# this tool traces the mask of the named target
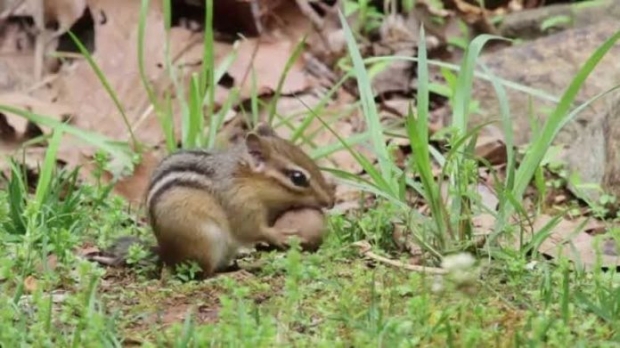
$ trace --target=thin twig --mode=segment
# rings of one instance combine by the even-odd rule
[[[370,252],[371,248],[369,243],[365,241],[361,241],[352,244],[359,248],[361,254],[372,259],[395,267],[404,269],[416,272],[439,275],[443,275],[449,273],[444,269],[431,267],[427,267],[416,265],[407,264],[397,261],[386,258],[376,254],[371,251]]]

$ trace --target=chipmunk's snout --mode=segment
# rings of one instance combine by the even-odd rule
[[[326,206],[327,209],[331,209],[333,208],[335,204],[335,200],[333,199],[331,199]]]
[[[324,208],[330,209],[334,207],[335,203],[335,199],[334,195],[329,192],[322,191],[318,194],[319,202]]]

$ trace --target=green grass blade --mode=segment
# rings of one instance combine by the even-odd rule
[[[132,141],[134,149],[139,152],[140,150],[140,145],[137,140],[134,134],[125,111],[116,94],[110,85],[107,79],[86,48],[82,44],[78,38],[69,30],[68,33],[80,51],[82,55],[87,61],[101,82],[103,86],[106,91],[110,96],[114,103],[117,109],[121,115]]]
[[[114,145],[112,140],[97,133],[89,132],[83,130],[55,120],[51,118],[36,114],[28,111],[22,110],[6,105],[0,105],[0,111],[4,111],[8,113],[12,113],[28,119],[32,122],[52,128],[56,131],[59,130],[65,133],[75,136],[83,141],[107,152],[113,156],[119,159],[124,166],[131,168],[133,164],[132,158],[127,149],[121,150],[120,145]]]
[[[373,179],[375,185],[381,189],[387,191],[387,195],[393,199],[398,196],[390,189],[388,182],[368,159],[364,156],[360,154],[348,145],[346,141],[336,132],[319,116],[315,114],[315,116],[323,125],[327,130],[329,130],[348,151],[362,167],[367,174]]]
[[[517,83],[497,77],[495,78],[504,86],[510,89],[531,95],[541,100],[559,104],[560,98],[557,97],[550,94],[545,91]],[[400,56],[394,55],[396,56],[377,56],[364,59],[365,64],[370,64],[383,61],[409,61],[418,62],[418,57]],[[440,61],[428,60],[429,65],[447,69],[459,72],[461,71],[461,67],[457,65]],[[491,77],[487,74],[475,71],[473,76],[491,82]]]
[[[485,43],[493,39],[507,40],[498,36],[484,34],[476,37],[468,46],[464,54],[465,57],[462,63],[460,72],[457,79],[456,92],[454,96],[453,115],[453,124],[459,132],[465,132],[467,127],[469,110],[469,103],[471,99],[471,88],[477,59]]]
[[[482,65],[483,69],[488,75],[490,78],[498,99],[498,103],[500,112],[504,136],[504,142],[506,147],[507,157],[505,188],[510,191],[514,184],[514,180],[516,161],[514,149],[514,143],[512,119],[510,113],[510,106],[506,92],[504,88],[495,75],[491,73],[485,65]]]
[[[319,147],[309,152],[310,157],[316,160],[326,157],[334,153],[353,146],[360,144],[366,141],[370,138],[370,134],[367,131],[362,133],[357,133],[340,141],[324,146]]]
[[[272,124],[273,118],[275,116],[277,103],[280,98],[282,88],[285,80],[290,70],[298,59],[300,55],[304,52],[305,44],[306,37],[304,36],[296,46],[288,60],[278,82],[274,95],[270,103],[268,115],[268,120],[269,124]]]
[[[38,207],[42,206],[50,187],[51,180],[56,168],[56,164],[57,154],[63,134],[61,129],[54,130],[53,135],[47,149],[42,168],[41,168],[35,194],[35,203]]]
[[[355,76],[356,77],[362,105],[362,111],[365,117],[370,135],[373,147],[376,152],[382,177],[387,185],[384,189],[390,190],[390,196],[397,197],[398,183],[394,178],[392,170],[393,164],[390,160],[390,158],[382,131],[382,127],[375,102],[373,93],[371,89],[371,83],[363,61],[352,32],[345,18],[339,9],[340,21],[344,31],[349,53],[352,59]]]
[[[183,114],[184,118],[182,121],[182,134],[183,148],[192,148],[197,146],[202,143],[202,137],[204,126],[204,119],[202,105],[202,99],[200,94],[199,77],[195,74],[190,77],[189,102],[189,108],[188,112]]]
[[[238,87],[234,87],[236,88],[231,89],[227,99],[218,112],[215,117],[211,117],[211,121],[209,127],[209,133],[207,141],[206,146],[210,149],[214,147],[216,143],[217,133],[221,126],[223,125],[226,114],[232,109],[234,102],[238,100],[240,92]]]

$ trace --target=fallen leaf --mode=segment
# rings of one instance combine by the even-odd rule
[[[493,190],[487,186],[483,184],[477,184],[477,191],[481,198],[481,204],[487,209],[494,212],[497,208],[499,203],[497,196]]]
[[[484,213],[474,216],[472,219],[472,224],[475,229],[476,234],[488,235],[494,230],[496,222],[496,217],[493,215],[488,213]]]
[[[616,251],[615,243],[609,241],[609,237],[604,234],[595,236],[589,235],[586,231],[598,228],[598,223],[590,219],[583,218],[579,218],[574,220],[562,219],[552,230],[550,235],[541,244],[538,250],[542,253],[551,256],[555,259],[562,257],[566,257],[579,267],[587,270],[591,270],[596,266],[600,256],[601,267],[615,267],[620,265],[620,258]],[[542,215],[536,219],[533,227],[534,231],[539,231],[549,222],[554,218],[547,215]]]
[[[47,267],[50,271],[54,271],[56,268],[58,264],[58,257],[54,254],[49,254],[46,259]],[[41,261],[41,263],[38,263],[36,268],[38,272],[43,272],[44,270],[44,266]]]
[[[10,55],[1,59],[0,60],[0,93],[2,93],[19,90],[24,90],[34,84],[35,80],[33,75],[34,67],[34,57],[30,54],[21,54],[17,55]]]
[[[344,201],[339,203],[338,203],[329,211],[333,214],[346,214],[353,211],[360,209],[360,205],[359,201]]]
[[[34,276],[30,275],[29,277],[28,275],[24,281],[24,288],[28,293],[32,293],[35,291],[36,291],[38,285],[38,281]]]
[[[122,196],[131,204],[141,205],[144,201],[144,197],[150,176],[152,172],[159,163],[159,161],[163,158],[164,154],[160,152],[152,151],[143,154],[141,162],[136,166],[132,175],[125,177],[119,179],[115,184],[113,192]],[[111,180],[112,178],[111,174],[107,173],[105,174],[106,180]]]
[[[507,155],[505,143],[503,142],[501,132],[495,127],[488,126],[483,128],[477,139],[474,152],[476,156],[484,159],[493,165],[503,164],[507,162]]]
[[[61,103],[52,103],[47,101],[32,97],[26,94],[17,92],[0,94],[0,104],[22,110],[26,110],[35,114],[41,115],[51,119],[57,122],[65,122],[72,120],[72,108]],[[42,124],[36,124],[29,122],[25,117],[8,112],[2,112],[6,118],[6,123],[15,131],[11,140],[7,138],[8,133],[3,129],[0,137],[4,145],[19,145],[24,141],[29,140],[44,133],[50,135],[52,129]],[[39,130],[31,129],[36,126]]]
[[[55,32],[57,36],[68,31],[83,14],[86,8],[86,0],[46,0],[41,2],[35,1],[26,1],[30,4],[42,3],[44,7],[44,18],[46,23],[58,23],[58,28]]]
[[[237,52],[237,58],[227,72],[235,81],[235,85],[241,89],[240,95],[243,100],[252,96],[252,82],[251,75],[253,69],[257,80],[257,89],[260,94],[271,93],[276,90],[281,77],[297,43],[285,40],[268,39],[264,37],[242,40],[239,44]],[[282,87],[281,93],[286,95],[303,91],[310,88],[310,84],[303,70],[303,57],[295,61],[285,77]]]

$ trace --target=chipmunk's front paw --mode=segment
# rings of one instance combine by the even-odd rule
[[[288,239],[295,236],[300,237],[300,230],[293,228],[275,228],[272,227],[264,229],[264,233],[266,241],[270,244],[283,248],[288,246]]]
[[[278,229],[279,233],[280,234],[289,237],[294,236],[298,236],[300,235],[300,231],[298,229],[292,228],[280,228],[282,229]]]

